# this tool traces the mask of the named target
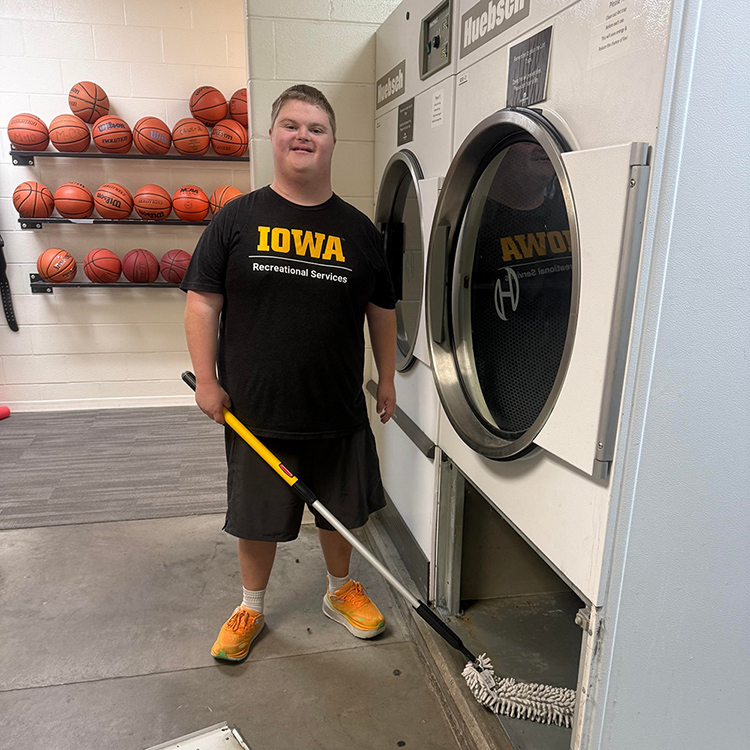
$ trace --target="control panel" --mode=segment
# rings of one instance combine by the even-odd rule
[[[451,6],[452,0],[445,0],[423,19],[420,37],[421,46],[420,65],[420,78],[423,80],[450,63],[451,57]]]

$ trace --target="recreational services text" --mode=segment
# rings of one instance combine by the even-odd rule
[[[342,283],[348,283],[348,278],[334,273],[317,271],[314,269],[304,269],[293,267],[268,263],[261,263],[253,261],[253,271],[268,272],[275,272],[317,279],[320,279]]]

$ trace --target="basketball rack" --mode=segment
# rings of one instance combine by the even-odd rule
[[[147,155],[139,153],[117,154],[107,154],[97,151],[79,152],[29,151],[23,151],[11,149],[10,154],[13,166],[34,166],[36,157],[53,158],[67,158],[137,160],[207,161],[214,162],[249,162],[249,154],[239,157],[215,156],[196,156],[175,154],[155,155]]]
[[[100,218],[72,219],[52,217],[53,218],[19,218],[18,221],[22,229],[38,230],[43,228],[43,224],[65,224],[86,225],[91,224],[106,225],[157,226],[204,226],[210,223],[210,219],[198,221],[185,221],[177,219],[153,220],[131,219],[106,219]]]
[[[54,288],[104,288],[108,290],[113,289],[151,288],[166,289],[179,289],[181,285],[164,282],[143,283],[127,282],[100,283],[94,282],[78,282],[74,281],[66,282],[47,282],[38,274],[34,273],[30,273],[30,286],[32,294],[54,294]]]

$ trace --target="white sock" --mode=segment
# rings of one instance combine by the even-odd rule
[[[328,579],[328,593],[333,594],[337,590],[346,584],[350,579],[350,575],[348,574],[344,577],[341,578],[333,576],[330,572],[327,573]]]
[[[264,597],[267,589],[256,591],[248,590],[243,587],[243,597],[242,606],[253,610],[259,613],[263,613],[264,601]]]

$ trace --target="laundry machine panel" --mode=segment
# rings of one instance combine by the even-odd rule
[[[663,88],[671,3],[648,3],[648,12],[635,12],[638,3],[626,3],[624,19],[628,35],[625,44],[599,52],[607,15],[613,12],[611,0],[581,1],[560,12],[560,3],[527,1],[532,9],[527,21],[531,21],[540,5],[555,13],[546,12],[538,22],[518,24],[459,61],[456,97],[454,147],[455,151],[479,121],[506,106],[510,48],[547,27],[552,26],[546,98],[533,106],[551,110],[559,121],[571,148],[593,148],[631,141],[655,142]]]

